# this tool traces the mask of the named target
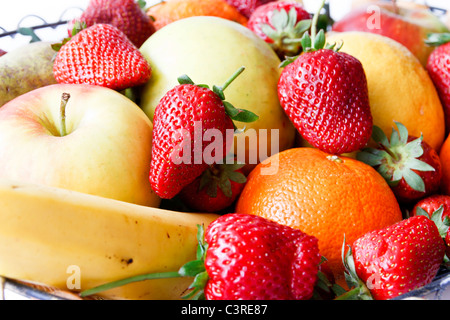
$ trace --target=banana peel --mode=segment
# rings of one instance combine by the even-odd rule
[[[43,284],[64,290],[79,292],[109,282],[145,273],[176,271],[185,263],[195,259],[197,247],[197,224],[206,226],[219,216],[215,214],[189,213],[172,211],[138,205],[53,187],[6,180],[0,180],[0,276]],[[108,299],[159,300],[180,299],[192,280],[188,278],[150,280],[133,283],[101,293],[100,297]]]

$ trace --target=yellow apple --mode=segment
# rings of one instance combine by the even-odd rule
[[[28,182],[57,187],[105,197],[141,205],[157,207],[161,201],[152,190],[148,178],[151,156],[152,134],[152,123],[145,114],[135,103],[116,91],[99,86],[54,84],[30,91],[6,103],[0,110],[0,177],[18,181]],[[62,93],[70,94],[65,108],[65,112],[61,113]],[[66,133],[61,133],[64,126]]]
[[[195,83],[220,86],[237,70],[243,66],[245,70],[224,92],[226,100],[238,108],[249,110],[260,116],[257,121],[250,123],[235,122],[238,128],[245,129],[243,133],[235,134],[234,151],[239,160],[248,164],[254,164],[277,152],[291,147],[294,143],[295,129],[280,106],[277,91],[277,85],[281,69],[279,68],[280,60],[270,46],[248,29],[239,23],[216,17],[197,16],[176,21],[157,31],[139,49],[152,66],[152,77],[142,89],[139,104],[151,120],[156,106],[164,94],[178,84],[177,78],[186,73]]]

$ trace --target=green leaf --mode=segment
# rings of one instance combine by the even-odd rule
[[[225,100],[225,97],[222,87],[214,85],[213,86],[213,92],[217,94],[221,100]]]
[[[304,51],[306,51],[311,48],[311,38],[308,32],[305,32],[302,37],[301,40],[301,44]]]
[[[137,3],[141,9],[144,9],[146,6],[146,1],[144,0],[137,0]]]
[[[195,84],[190,77],[185,74],[180,76],[177,79],[179,84],[190,84],[194,85]]]
[[[414,158],[410,159],[409,159],[405,162],[405,166],[410,169],[420,171],[435,171],[435,168],[427,163],[421,160]]]
[[[271,21],[271,23],[275,29],[276,30],[280,32],[284,29],[288,22],[288,15],[286,11],[287,10],[281,9],[283,10],[274,10],[270,21]]]
[[[390,139],[390,145],[391,147],[395,147],[401,144],[400,140],[400,136],[398,132],[394,129],[392,129],[392,131]]]
[[[405,170],[402,175],[407,184],[413,189],[420,192],[425,192],[425,185],[423,180],[419,175],[414,172],[410,170]]]
[[[240,111],[235,116],[231,117],[232,119],[237,121],[242,122],[248,123],[253,122],[259,119],[259,116],[258,116],[254,113],[248,110],[241,109],[237,109]]]
[[[333,52],[336,45],[336,43],[332,43],[332,44],[327,43],[325,46],[325,49],[333,50]]]
[[[240,110],[236,108],[230,103],[226,101],[223,101],[223,104],[226,112],[232,119],[239,114]]]
[[[197,260],[199,260],[204,259],[208,245],[204,242],[204,226],[199,224],[197,226],[197,242],[198,240],[197,252],[196,256]]]
[[[372,139],[379,144],[385,147],[390,147],[390,144],[388,139],[383,130],[379,127],[375,125],[373,125],[372,132]]]
[[[238,183],[245,183],[247,180],[246,176],[240,172],[235,171],[232,171],[228,172],[228,178],[232,181]]]
[[[418,138],[413,140],[406,144],[404,147],[405,152],[410,156],[416,158],[422,156],[424,151],[422,145],[423,138],[421,137]]]
[[[290,56],[285,58],[285,60],[284,60],[280,63],[279,68],[283,68],[285,67],[296,60],[298,56],[298,55],[296,56]]]
[[[384,157],[386,154],[386,152],[381,150],[373,149],[368,149],[370,148],[366,149],[365,149],[360,152],[358,152],[356,156],[357,160],[361,161],[373,167],[381,165]]]
[[[299,21],[297,24],[296,23],[294,30],[296,35],[297,34],[302,34],[308,30],[310,29],[312,20],[310,19],[307,19]]]
[[[189,287],[190,288],[204,288],[209,277],[206,271],[204,271],[195,275],[194,281],[193,281]]]
[[[209,277],[206,271],[201,273],[200,273],[195,276],[194,280],[188,289],[192,291],[181,297],[184,299],[199,300],[203,300],[205,299],[204,292],[204,288],[209,278]]]
[[[448,215],[444,216],[443,217],[444,211],[444,206],[445,205],[441,204],[438,209],[433,212],[430,219],[435,223],[442,238],[446,238],[449,229],[450,221]]]
[[[194,260],[188,262],[181,267],[178,272],[181,275],[179,276],[193,277],[197,275],[199,273],[204,271],[205,269],[204,261],[202,260]]]
[[[421,207],[419,206],[417,206],[415,210],[416,210],[416,215],[419,216],[424,216],[428,218],[430,218],[429,214]]]
[[[400,180],[401,178],[401,173],[400,175],[400,179],[394,177],[392,170],[389,165],[385,164],[387,163],[382,163],[377,169],[377,170],[379,173],[387,182]],[[394,173],[395,175],[395,170]]]
[[[276,39],[278,36],[278,35],[277,31],[273,29],[270,25],[266,24],[262,24],[261,26],[261,30],[268,38],[272,39]]]
[[[219,187],[222,191],[225,196],[229,198],[232,196],[231,182],[230,181],[227,176],[226,178],[220,181],[219,183]]]
[[[217,190],[219,186],[217,180],[218,179],[212,178],[212,180],[208,183],[206,187],[207,187],[206,192],[207,193],[209,197],[214,198],[218,197],[217,196]]]
[[[33,28],[27,28],[21,27],[23,28],[18,28],[18,33],[27,36],[31,36],[31,38],[30,42],[38,42],[42,40],[35,34],[35,32]]]
[[[77,20],[76,20],[71,31],[71,37],[75,36],[77,34],[84,29],[88,28],[86,22],[83,21],[81,22]]]
[[[229,172],[233,172],[242,168],[245,166],[245,163],[235,162],[237,163],[229,163],[221,164],[220,167],[224,169],[227,173]]]
[[[429,33],[427,37],[424,42],[428,45],[431,46],[439,46],[444,44],[448,42],[450,42],[450,33]]]
[[[286,29],[289,30],[293,29],[295,26],[297,19],[297,12],[295,8],[296,7],[291,7],[288,13],[287,12],[288,18],[286,25]],[[285,12],[285,9],[281,9],[284,10]]]
[[[314,48],[316,49],[320,49],[324,48],[326,40],[325,35],[323,30],[321,29],[317,34],[314,43]]]
[[[408,139],[408,131],[406,127],[401,123],[399,122],[395,122],[396,126],[397,126],[400,137],[400,141],[404,144],[406,144]],[[392,145],[392,140],[391,143]]]
[[[334,283],[331,288],[332,288],[332,290],[336,296],[339,296],[344,294],[348,291],[339,285]]]
[[[358,277],[356,273],[356,270],[354,261],[352,253],[352,249],[350,245],[347,245],[348,249],[346,253],[345,252],[345,239],[342,248],[342,254],[345,268],[346,272],[346,278],[345,276],[346,281],[350,288],[358,285],[358,280],[357,282]]]

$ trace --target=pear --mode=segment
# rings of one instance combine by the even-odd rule
[[[51,43],[39,41],[30,43],[11,50],[7,53],[0,57],[0,107],[9,101],[20,95],[40,87],[56,83],[53,73],[53,57],[56,53],[51,47]]]

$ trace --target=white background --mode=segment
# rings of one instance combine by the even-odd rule
[[[16,30],[18,26],[25,27],[40,25],[44,22],[33,15],[39,16],[48,23],[53,23],[59,21],[65,21],[79,16],[88,4],[89,0],[14,0],[10,1],[4,0],[0,0],[0,36],[3,32]],[[54,29],[48,28],[37,30],[36,33],[42,40],[51,41],[58,41],[66,37],[67,33],[65,26],[61,26]],[[13,38],[8,36],[4,37],[0,37],[0,49],[7,51],[29,42],[29,37],[18,35]],[[351,0],[330,0],[331,15],[335,19],[337,19],[350,9]],[[450,9],[450,1],[446,0],[430,0],[426,1],[414,0],[417,2]],[[309,12],[313,12],[320,2],[317,0],[303,0],[304,5]],[[159,0],[147,0],[148,4]]]

